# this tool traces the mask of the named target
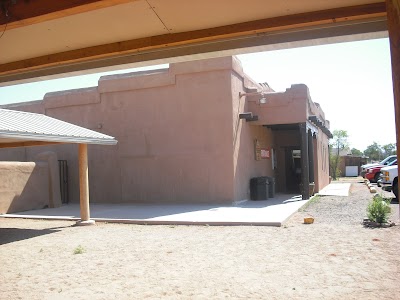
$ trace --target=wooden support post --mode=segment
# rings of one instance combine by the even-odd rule
[[[309,182],[312,183],[314,182],[314,149],[313,138],[311,130],[308,130],[308,135],[307,133],[308,139],[308,150],[309,168]]]
[[[399,161],[400,155],[400,0],[386,0],[386,5],[389,37],[391,57],[392,75],[394,98],[395,115],[396,125],[397,156]],[[398,171],[400,175],[400,171],[398,170]],[[399,207],[400,210],[400,204]]]
[[[314,159],[314,176],[315,192],[318,192],[319,190],[319,170],[322,169],[322,166],[320,166],[318,158],[320,152],[318,150],[318,135],[314,135],[313,138]],[[328,175],[329,177],[329,174]]]
[[[299,126],[300,130],[301,142],[301,172],[302,192],[301,190],[303,200],[309,199],[309,169],[308,148],[308,135],[306,129],[306,123],[300,123]]]
[[[95,221],[90,219],[89,195],[88,172],[88,161],[87,144],[79,144],[79,173],[80,195],[80,208],[81,220],[77,222],[77,225],[91,225],[95,223]]]

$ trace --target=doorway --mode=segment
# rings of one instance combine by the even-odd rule
[[[300,192],[301,176],[301,150],[297,148],[290,147],[285,149],[285,156],[286,168],[285,172],[287,192],[296,193]]]

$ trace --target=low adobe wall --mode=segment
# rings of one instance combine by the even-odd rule
[[[0,214],[18,212],[43,208],[49,205],[49,193],[50,189],[49,184],[49,167],[47,162],[0,162]]]

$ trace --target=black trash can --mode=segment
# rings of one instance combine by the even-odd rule
[[[268,194],[269,198],[274,198],[275,194],[275,178],[273,177],[266,177],[269,183],[269,192]]]
[[[269,182],[266,177],[254,177],[256,178],[251,178],[250,183],[250,199],[253,200],[264,200],[268,199],[269,195]]]

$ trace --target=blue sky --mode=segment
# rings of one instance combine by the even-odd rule
[[[363,150],[375,141],[381,144],[396,143],[393,94],[391,72],[389,43],[388,39],[377,39],[365,41],[308,47],[241,55],[238,56],[246,73],[258,82],[267,82],[275,91],[283,91],[292,84],[303,83],[309,87],[312,100],[320,104],[331,124],[331,130],[339,129],[348,130],[350,146]],[[45,93],[52,91],[63,90],[97,85],[98,78],[102,75],[128,72],[125,70],[52,80],[6,87],[0,87],[0,104],[20,102],[42,99]],[[140,70],[145,68],[134,69]]]

